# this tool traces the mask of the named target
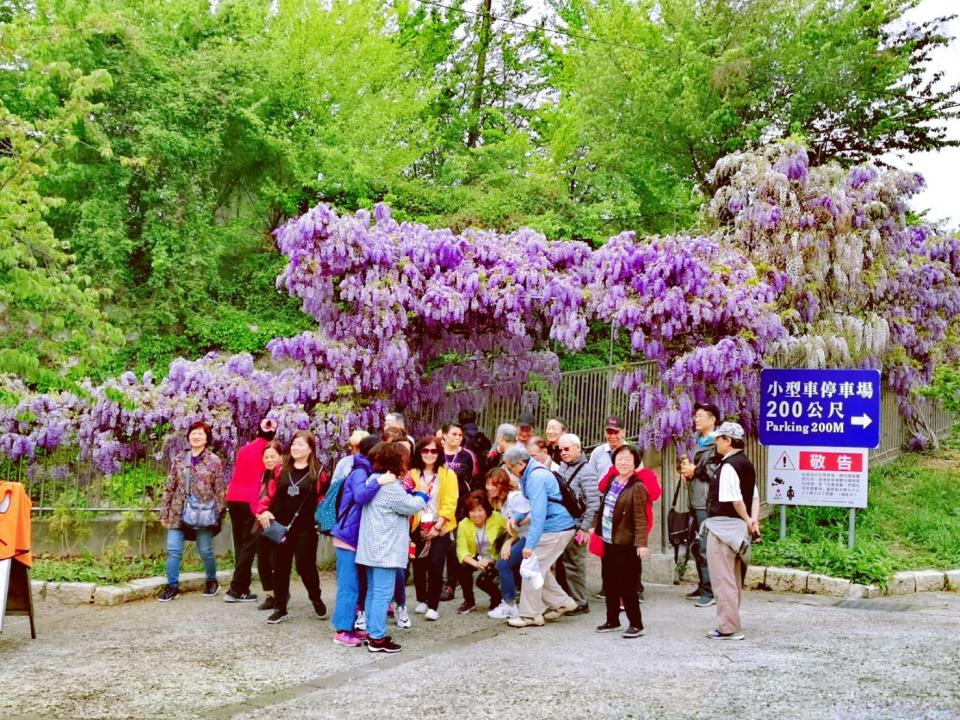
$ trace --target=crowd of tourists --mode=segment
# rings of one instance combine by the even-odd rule
[[[257,603],[270,625],[285,622],[289,617],[291,568],[295,568],[319,619],[330,618],[321,590],[316,558],[320,533],[330,535],[336,558],[336,594],[331,621],[334,643],[349,647],[366,646],[371,652],[398,652],[402,648],[388,632],[390,615],[399,630],[412,628],[406,577],[412,571],[415,600],[412,614],[436,623],[459,586],[462,600],[455,612],[463,615],[478,610],[477,589],[489,599],[488,617],[522,628],[590,612],[586,583],[588,552],[600,557],[605,616],[595,631],[635,638],[644,635],[642,571],[661,487],[656,475],[643,464],[643,450],[629,443],[621,418],[606,418],[605,441],[589,453],[560,418],[550,418],[538,436],[533,415],[521,414],[516,423],[498,426],[492,442],[476,425],[476,413],[465,410],[453,421],[417,441],[408,435],[402,414],[388,413],[378,434],[356,429],[349,437],[349,451],[328,474],[319,464],[315,437],[310,431],[297,431],[285,452],[276,438],[276,422],[263,419],[256,438],[238,451],[230,483],[225,482],[220,459],[210,450],[211,429],[204,421],[192,424],[187,435],[190,449],[173,461],[162,501],[161,522],[167,530],[167,584],[157,599],[165,603],[178,597],[181,559],[186,539],[195,541],[206,575],[203,596],[219,595],[213,539],[229,512],[236,566],[224,599],[231,603]],[[740,424],[723,421],[716,404],[697,404],[692,421],[696,450],[678,461],[677,470],[688,492],[690,523],[700,538],[693,545],[699,586],[687,596],[700,607],[716,606],[718,626],[707,638],[741,640],[740,595],[751,539],[758,531],[759,505],[754,468],[743,452],[745,436]],[[251,593],[254,562],[265,597]]]

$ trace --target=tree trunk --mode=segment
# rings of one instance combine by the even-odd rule
[[[485,80],[487,53],[491,39],[492,21],[492,0],[483,0],[482,9],[482,14],[480,18],[479,40],[475,81],[470,108],[470,121],[466,146],[470,148],[474,148],[479,140],[481,112],[483,105],[483,92]]]

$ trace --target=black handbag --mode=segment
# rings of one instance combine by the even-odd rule
[[[677,511],[676,505],[683,480],[679,478],[675,491],[667,519],[669,543],[674,547],[675,562],[679,561],[679,547],[685,547],[689,555],[689,546],[695,538],[694,522],[690,514],[685,511]]]

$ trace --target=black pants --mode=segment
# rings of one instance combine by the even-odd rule
[[[318,543],[318,534],[315,526],[308,529],[291,529],[284,543],[274,544],[274,570],[273,579],[276,609],[286,610],[290,594],[289,590],[291,570],[295,558],[297,571],[311,601],[316,602],[322,599],[316,560]]]
[[[606,618],[608,623],[619,624],[621,597],[630,626],[643,629],[637,585],[641,567],[641,562],[633,545],[621,545],[605,544],[602,560],[602,576],[606,594]]]
[[[255,557],[262,588],[269,593],[273,587],[272,541],[252,532],[255,519],[248,503],[231,501],[228,506],[231,522],[235,559],[235,569],[229,589],[237,596],[250,591],[253,561]]]
[[[455,530],[447,535],[452,537],[448,547],[446,558],[446,585],[449,585],[455,592],[459,579],[459,568],[460,564],[458,559],[456,549]]]
[[[420,552],[423,548],[425,543],[422,539],[418,528],[413,534],[413,539],[418,556],[413,562],[414,580],[417,602],[425,602],[430,609],[436,610],[439,606],[443,583],[443,575],[444,567],[451,545],[450,534],[442,535],[432,538],[430,548],[427,556],[423,558],[419,557]]]
[[[491,563],[490,569],[486,571],[480,571],[468,564],[460,563],[460,581],[465,602],[476,605],[474,590],[474,573],[479,572],[476,582],[477,587],[489,595],[491,608],[495,608],[500,604],[502,597],[498,582],[499,578],[495,563]]]
[[[640,568],[637,575],[636,586],[638,594],[644,594],[644,586],[642,580],[642,562],[638,557],[638,561],[640,564]],[[560,574],[563,564],[558,562],[556,576],[563,589],[569,594],[569,591],[566,584],[565,572],[564,575],[564,579],[560,581]],[[608,595],[607,584],[605,578],[602,582],[602,591],[604,595]]]

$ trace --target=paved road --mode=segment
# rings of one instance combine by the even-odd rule
[[[514,630],[479,613],[455,617],[455,603],[443,603],[437,624],[417,619],[411,631],[396,631],[405,651],[391,657],[332,645],[329,624],[314,617],[301,589],[295,590],[291,622],[269,627],[253,606],[232,605],[190,594],[164,606],[147,600],[113,608],[70,607],[40,602],[39,640],[29,641],[24,618],[9,618],[0,642],[0,718],[28,717],[297,718],[498,718],[710,718],[842,718],[955,720],[960,717],[960,594],[939,593],[868,601],[864,608],[837,607],[834,599],[755,592],[745,594],[745,642],[714,642],[702,636],[715,626],[712,609],[697,609],[681,597],[689,587],[650,586],[643,609],[647,635],[634,641],[592,632],[601,619],[599,601],[590,614],[527,630]],[[324,575],[325,596],[332,599],[333,578]]]

